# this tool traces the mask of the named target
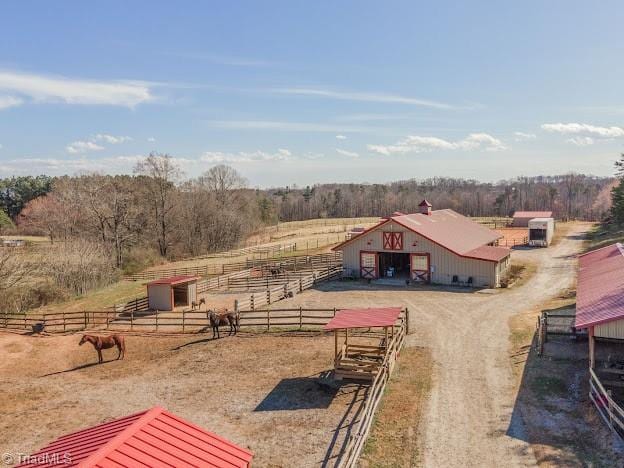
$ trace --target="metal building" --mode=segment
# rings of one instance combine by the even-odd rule
[[[348,275],[366,279],[393,278],[403,279],[412,283],[429,283],[483,287],[498,287],[509,265],[511,250],[495,245],[502,235],[449,209],[432,211],[431,204],[425,200],[420,205],[420,212],[413,214],[396,213],[380,222],[375,226],[335,247],[343,253],[343,265]]]

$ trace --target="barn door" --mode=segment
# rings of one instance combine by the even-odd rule
[[[378,276],[378,268],[377,253],[373,252],[366,252],[360,251],[360,277],[366,279],[376,279]]]
[[[429,253],[415,253],[411,255],[410,263],[411,275],[411,280],[415,282],[426,283],[430,283],[430,270]]]

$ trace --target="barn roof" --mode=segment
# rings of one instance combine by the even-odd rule
[[[355,328],[385,327],[394,325],[399,317],[401,311],[401,307],[387,307],[385,308],[344,309],[336,311],[336,315],[324,326],[324,330],[350,329]]]
[[[460,256],[470,258],[489,261],[499,261],[492,258],[502,259],[510,253],[509,249],[498,247],[496,251],[480,248],[500,239],[503,235],[480,224],[450,209],[432,211],[430,215],[418,213],[389,217],[361,234],[346,241],[333,248],[333,250],[339,250],[348,244],[392,221],[422,236]]]
[[[466,257],[497,262],[501,261],[501,260],[510,255],[510,249],[504,247],[492,246],[484,245],[486,246],[481,246],[468,252],[464,256]]]
[[[248,467],[253,456],[251,452],[182,419],[159,407],[151,409],[70,434],[63,436],[29,457],[26,463],[19,465],[21,467],[55,467],[59,466],[94,467],[143,467],[164,466],[187,467]],[[68,463],[64,463],[66,454]]]
[[[171,277],[158,279],[150,282],[148,285],[152,285],[163,284],[173,285],[185,283],[195,281],[200,278],[196,276],[180,275]]]
[[[624,318],[624,245],[617,243],[587,253],[579,257],[579,272],[578,277],[575,326],[580,329]]]
[[[551,218],[552,216],[552,211],[517,211],[513,213],[513,218]]]

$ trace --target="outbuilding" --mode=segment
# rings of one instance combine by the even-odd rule
[[[195,276],[175,276],[168,278],[162,278],[151,282],[147,284],[147,292],[149,308],[154,310],[169,311],[174,310],[175,307],[184,306],[190,306],[192,302],[197,301],[197,282],[199,278]]]
[[[251,452],[232,443],[159,407],[154,408],[65,435],[33,454],[22,459],[19,467],[63,466],[84,467],[156,467],[173,466],[181,468],[187,467],[250,468],[253,456]]]
[[[517,211],[513,214],[512,227],[528,227],[529,221],[535,218],[552,218],[552,211]]]
[[[450,209],[434,210],[426,199],[419,206],[419,213],[410,214],[396,213],[382,220],[371,228],[333,248],[343,253],[343,267],[347,275],[365,279],[394,278],[412,283],[429,283],[483,287],[498,287],[510,264],[510,249],[496,246],[501,234],[469,219]]]

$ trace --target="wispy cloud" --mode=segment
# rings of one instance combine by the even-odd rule
[[[501,151],[509,148],[500,140],[486,133],[472,133],[462,140],[454,141],[450,141],[435,137],[429,136],[409,136],[392,145],[367,145],[368,150],[383,155],[419,153],[436,150],[476,150],[481,149],[487,151]]]
[[[344,135],[336,135],[335,139],[336,138],[338,140],[345,140],[348,138]]]
[[[597,126],[589,124],[579,123],[555,123],[551,124],[544,124],[540,127],[546,131],[555,133],[568,134],[593,135],[602,138],[611,138],[624,137],[624,128],[615,126],[607,127]]]
[[[94,138],[94,139],[98,141],[102,141],[111,144],[118,144],[133,140],[131,139],[133,138],[126,136],[115,136],[107,134],[96,134]]]
[[[0,110],[18,106],[22,104],[23,100],[14,96],[0,96]]]
[[[292,132],[329,132],[333,133],[342,132],[362,132],[367,130],[361,127],[338,125],[332,125],[320,123],[280,121],[254,120],[212,120],[207,122],[209,126],[215,128],[237,130],[274,130]]]
[[[4,161],[0,161],[0,175],[31,174],[45,173],[51,175],[63,175],[79,173],[99,172],[110,174],[114,174],[131,173],[133,168],[139,160],[145,157],[144,155],[130,155],[126,156],[117,156],[101,158],[70,158],[66,159],[58,158],[50,158],[28,157]]]
[[[577,137],[570,138],[565,141],[572,144],[573,144],[577,146],[589,146],[594,144],[595,143],[595,139],[594,138],[585,136],[585,137],[581,136],[577,136]]]
[[[131,108],[139,104],[148,102],[154,99],[148,84],[143,82],[129,81],[107,81],[89,80],[24,73],[9,71],[0,71],[0,90],[13,94],[12,101],[6,101],[15,105],[19,105],[27,98],[36,103],[53,103],[57,102],[69,104],[124,106]]]
[[[517,131],[518,132],[514,132],[515,140],[519,142],[520,141],[531,140],[536,138],[536,134],[532,133],[528,133]]]
[[[369,102],[397,104],[401,104],[431,108],[445,110],[459,108],[450,104],[431,100],[392,94],[368,92],[346,91],[341,91],[319,88],[289,87],[282,88],[274,88],[273,91],[280,94],[314,97],[341,100]]]
[[[336,152],[340,155],[345,156],[351,158],[357,158],[360,156],[359,153],[336,148]]]
[[[211,163],[235,163],[252,162],[275,161],[284,161],[292,158],[292,153],[286,149],[279,149],[273,153],[261,151],[227,153],[229,152],[205,152],[200,158],[201,161]]]

